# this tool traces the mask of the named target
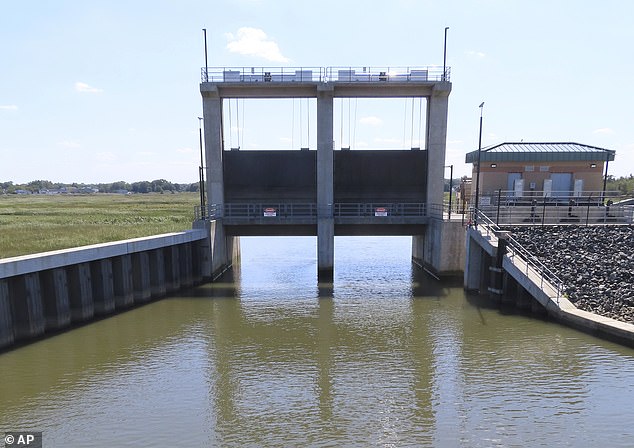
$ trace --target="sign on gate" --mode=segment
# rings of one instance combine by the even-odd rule
[[[379,207],[375,209],[375,217],[384,217],[388,216],[388,212],[386,208],[382,207]]]

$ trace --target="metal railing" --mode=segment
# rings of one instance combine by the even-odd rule
[[[333,216],[337,218],[346,218],[375,217],[379,218],[386,217],[425,217],[427,209],[425,203],[388,203],[372,202],[370,203],[337,203],[333,204]]]
[[[443,80],[443,68],[435,66],[413,67],[350,67],[329,67],[325,68],[327,78],[327,82],[434,82]],[[447,67],[444,80],[450,81],[450,68]]]
[[[321,67],[207,67],[209,68],[201,67],[201,82],[213,82],[217,83],[222,82],[256,83],[269,82],[325,82],[326,78],[325,69]]]
[[[612,204],[618,199],[618,192],[585,192],[571,195],[570,192],[554,192],[554,196],[544,196],[542,192],[531,192],[532,195],[515,195],[513,191],[505,191],[499,190],[494,194],[481,196],[479,206],[481,210],[499,225],[549,225],[572,224],[634,224],[634,214],[632,207]]]
[[[436,66],[412,67],[367,67],[201,67],[201,82],[210,82],[219,83],[223,82],[242,83],[331,82],[428,82],[449,81],[451,69],[447,67],[443,78],[443,68]]]
[[[591,225],[634,224],[634,210],[631,206],[603,205],[592,205],[588,202],[584,205],[544,202],[536,202],[529,206],[517,206],[497,205],[481,206],[480,209],[499,225],[531,225],[536,226],[572,224],[581,225]]]
[[[379,219],[388,217],[397,218],[418,218],[427,217],[428,210],[426,203],[396,203],[374,202],[352,203],[340,203],[330,204],[319,208],[316,203],[294,203],[258,202],[256,203],[227,203],[221,208],[214,204],[210,204],[203,208],[196,206],[194,212],[196,220],[211,220],[220,218],[235,219],[274,218],[290,219],[295,218],[306,218],[329,217],[345,219],[350,218],[361,218],[374,217]],[[431,210],[442,210],[442,205],[432,205]]]
[[[559,278],[535,256],[526,249],[515,239],[511,236],[506,237],[507,243],[508,256],[512,260],[514,265],[524,273],[528,278],[532,275],[539,278],[539,285],[542,291],[546,285],[554,290],[557,305],[559,305],[559,300],[564,292],[564,282]],[[484,232],[487,236],[497,239],[497,233],[501,230],[496,223],[480,210],[475,210],[474,222],[478,223],[477,228]],[[520,260],[524,265],[522,268],[515,258]]]

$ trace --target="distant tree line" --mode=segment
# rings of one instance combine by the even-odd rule
[[[14,194],[22,192],[26,192],[34,194],[41,193],[123,193],[127,192],[134,193],[160,193],[199,192],[199,183],[184,183],[182,184],[170,182],[164,179],[150,181],[142,181],[130,183],[123,181],[108,183],[89,184],[79,183],[66,183],[52,182],[48,180],[36,180],[23,184],[15,184],[11,181],[5,182],[0,182],[0,194]]]
[[[634,175],[631,174],[627,177],[614,178],[612,175],[608,175],[607,183],[606,188],[609,191],[619,191],[622,195],[634,197]]]

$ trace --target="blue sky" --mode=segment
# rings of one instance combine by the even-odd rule
[[[34,1],[28,2],[3,0],[0,21],[0,181],[24,182],[37,179],[67,182],[101,182],[167,179],[176,182],[196,182],[199,161],[197,117],[202,115],[199,82],[204,59],[202,27],[208,30],[209,66],[246,67],[416,66],[443,65],[444,26],[448,26],[448,59],[453,87],[449,102],[447,165],[454,164],[456,176],[470,172],[463,155],[477,147],[480,102],[485,101],[483,146],[509,141],[572,141],[617,150],[617,160],[610,165],[610,173],[619,176],[634,173],[634,89],[629,82],[633,73],[634,3],[621,0],[590,1],[438,0],[344,1],[322,0],[318,2],[275,0]],[[422,120],[418,117],[419,105],[403,100],[337,102],[334,133],[338,146],[407,148],[416,142]],[[231,146],[284,149],[314,144],[314,101],[252,101],[233,103]],[[336,117],[343,112],[344,125]]]

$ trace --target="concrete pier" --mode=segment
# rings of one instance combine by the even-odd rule
[[[317,171],[316,175],[317,189],[317,213],[318,277],[320,281],[332,280],[334,269],[334,218],[333,214],[334,194],[334,164],[333,131],[333,109],[334,89],[332,85],[320,85],[317,90]]]
[[[204,262],[192,259],[201,253],[200,245],[209,247],[209,234],[201,229],[195,230],[31,255],[0,260],[0,349],[6,348],[18,342],[41,336],[47,332],[57,331],[73,324],[87,322],[99,315],[104,315],[164,296],[168,290],[173,291],[212,278]]]
[[[466,256],[465,237],[465,231],[461,221],[444,221],[440,219],[430,219],[423,236],[418,235],[412,236],[412,259],[414,263],[421,266],[437,277],[452,277],[462,275],[464,270],[464,261]]]

